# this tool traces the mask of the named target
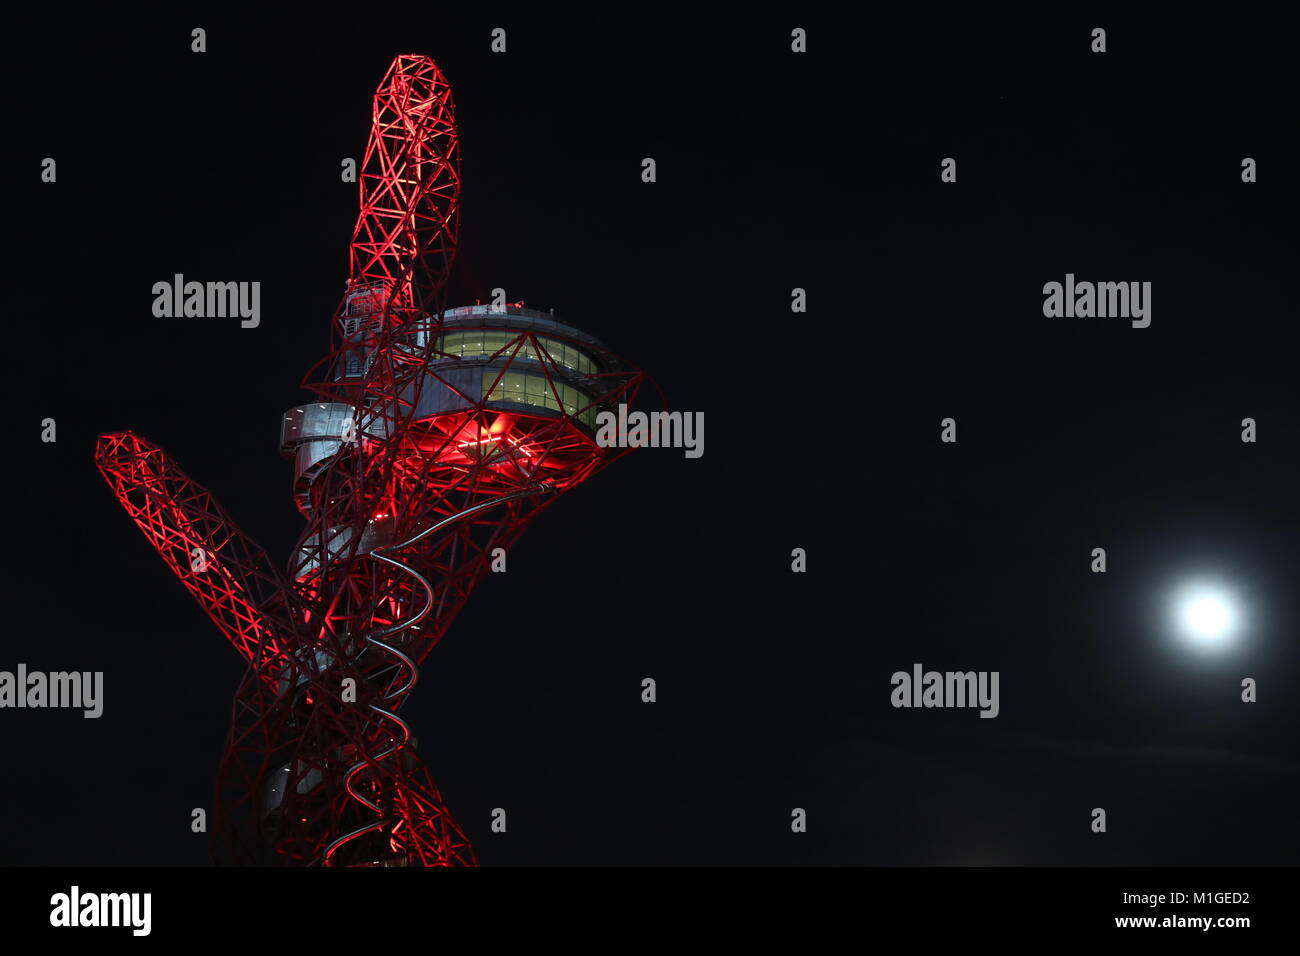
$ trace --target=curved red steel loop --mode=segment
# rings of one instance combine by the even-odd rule
[[[458,309],[450,326],[444,298],[459,235],[459,143],[450,84],[430,57],[403,54],[393,61],[375,93],[344,295],[332,319],[329,353],[302,380],[316,400],[285,415],[282,450],[296,460],[295,498],[307,521],[285,571],[279,570],[206,490],[187,477],[162,449],[128,432],[101,436],[95,460],[124,508],[249,666],[235,697],[218,783],[214,831],[229,862],[301,865],[475,865],[473,851],[419,757],[409,724],[397,714],[417,682],[420,665],[448,628],[499,550],[506,550],[551,502],[628,451],[596,441],[596,410],[633,404],[646,376],[585,335],[511,304],[478,321],[474,309]],[[452,326],[461,337],[482,327],[502,341],[472,363],[449,351]]]

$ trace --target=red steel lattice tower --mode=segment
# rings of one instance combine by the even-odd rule
[[[550,503],[625,452],[597,442],[597,414],[634,403],[646,377],[588,335],[518,303],[445,309],[444,291],[456,250],[459,221],[459,150],[450,85],[429,57],[405,55],[395,58],[374,97],[371,132],[360,174],[360,209],[351,244],[349,281],[331,325],[331,348],[302,382],[315,400],[287,411],[281,423],[281,451],[294,462],[294,499],[307,524],[284,570],[238,528],[211,493],[190,479],[162,449],[128,431],[100,436],[95,460],[121,504],[248,665],[234,702],[231,727],[218,775],[215,827],[221,857],[235,863],[305,865],[474,865],[474,854],[416,751],[416,741],[399,712],[416,684],[420,666],[491,564]]]

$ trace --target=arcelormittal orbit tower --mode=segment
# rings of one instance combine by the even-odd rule
[[[646,378],[591,337],[521,303],[444,309],[444,288],[456,251],[459,217],[459,149],[450,86],[431,58],[404,54],[395,59],[375,94],[371,131],[360,176],[360,209],[350,248],[350,278],[331,324],[331,351],[302,381],[314,400],[291,409],[281,418],[281,451],[293,461],[293,496],[307,524],[284,570],[240,529],[209,492],[189,478],[161,448],[128,431],[100,436],[95,461],[122,505],[249,666],[235,699],[228,741],[219,771],[214,826],[218,855],[234,863],[305,865],[473,865],[474,854],[419,756],[411,729],[398,714],[419,679],[418,667],[445,632],[482,575],[548,505],[624,452],[596,444],[596,415],[633,401]]]

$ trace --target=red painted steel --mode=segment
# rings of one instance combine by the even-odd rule
[[[459,148],[450,85],[428,56],[396,57],[374,97],[371,134],[360,173],[360,211],[351,244],[350,279],[332,323],[332,348],[303,381],[322,408],[345,407],[351,419],[333,440],[298,503],[308,521],[285,571],[278,570],[206,490],[189,479],[162,449],[129,432],[101,435],[95,460],[124,508],[249,666],[235,699],[227,745],[219,773],[214,829],[221,857],[236,863],[306,865],[473,865],[476,857],[418,756],[409,726],[398,714],[417,680],[421,663],[449,626],[500,547],[506,550],[548,505],[626,451],[597,446],[586,412],[633,401],[646,377],[584,339],[581,348],[603,360],[586,384],[580,408],[560,401],[564,368],[551,356],[562,331],[539,333],[518,322],[490,362],[496,382],[513,366],[544,377],[560,411],[503,402],[487,385],[469,394],[449,373],[460,357],[443,352],[444,289],[455,255],[459,222]]]

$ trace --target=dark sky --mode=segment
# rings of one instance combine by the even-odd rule
[[[395,53],[431,54],[454,86],[463,155],[463,234],[451,302],[488,298],[494,285],[594,335],[653,374],[676,409],[705,412],[704,458],[656,448],[632,454],[551,508],[513,550],[507,575],[489,575],[426,665],[406,714],[449,804],[485,864],[1272,864],[1297,860],[1297,573],[1300,569],[1293,104],[1289,35],[1262,17],[1146,21],[1098,12],[1052,19],[995,13],[900,18],[876,12],[637,10],[572,18],[417,5],[389,18],[355,5],[285,21],[202,12],[90,20],[39,11],[13,29],[5,60],[9,257],[6,644],[0,668],[104,670],[106,715],[1,710],[0,863],[206,864],[207,843],[189,831],[190,808],[208,805],[241,664],[118,507],[91,460],[97,433],[129,428],[163,445],[279,559],[301,530],[277,447],[279,415],[302,399],[300,377],[323,353],[345,273],[357,188],[339,181],[341,159],[362,156],[374,89]],[[1250,615],[1241,644],[1211,661],[1171,646],[1164,598],[1179,582],[1206,574],[1233,583]],[[1000,671],[1002,712],[892,709],[890,674],[912,667]],[[174,275],[262,283],[262,323],[153,317],[151,285]],[[1042,285],[1070,273],[1084,279],[1152,282],[1152,323],[1043,317]],[[791,27],[809,30],[809,53],[789,52]],[[1088,52],[1092,27],[1108,29],[1108,53]],[[958,419],[958,444],[939,443],[943,417]],[[957,158],[958,183],[939,183],[939,161]],[[192,27],[208,30],[208,53],[189,53]],[[1108,833],[1089,832],[1091,808],[1107,808]],[[1092,548],[1107,548],[1109,572],[1089,573]],[[508,834],[488,831],[493,807],[508,810]],[[488,52],[494,26],[507,29],[508,54]],[[808,810],[809,832],[790,833],[791,808]],[[790,313],[791,288],[808,290],[808,313]],[[57,444],[38,441],[44,416],[58,420]],[[789,571],[793,547],[808,549],[808,573]],[[1259,681],[1259,703],[1239,701],[1245,676]],[[56,185],[38,181],[45,156],[58,160]],[[1259,182],[1240,182],[1244,156],[1257,159]],[[1259,422],[1256,444],[1238,440],[1245,416]],[[657,703],[640,702],[641,678],[658,681]],[[645,156],[658,161],[658,183],[640,182]]]

